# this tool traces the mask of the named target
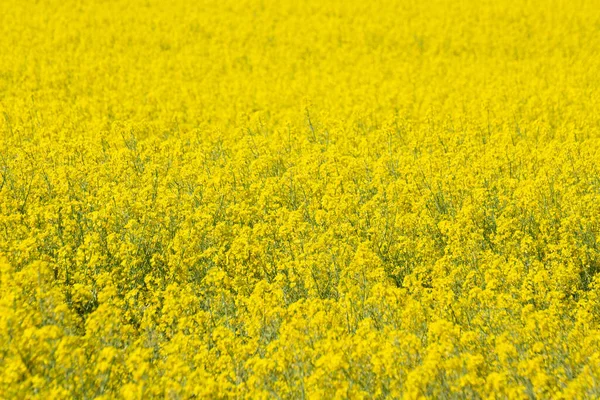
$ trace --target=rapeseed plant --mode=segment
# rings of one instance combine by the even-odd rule
[[[3,0],[0,4],[0,398],[566,398],[600,398],[600,96],[600,7],[595,0],[403,1],[242,1]]]

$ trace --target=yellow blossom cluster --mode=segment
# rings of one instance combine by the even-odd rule
[[[600,7],[598,0],[109,0],[0,0],[0,398],[167,399],[214,398],[346,399],[399,398],[579,399],[600,397]]]

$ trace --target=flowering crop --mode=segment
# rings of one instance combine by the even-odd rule
[[[491,398],[600,398],[600,55],[600,3],[596,0],[372,0],[168,0],[1,0],[0,5],[0,398]]]

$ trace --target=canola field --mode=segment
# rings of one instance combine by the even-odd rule
[[[0,398],[55,399],[228,399],[371,399],[396,398],[582,399],[600,397],[600,1],[594,0],[387,0],[0,0]]]

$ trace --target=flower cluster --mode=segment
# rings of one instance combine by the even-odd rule
[[[244,0],[93,0],[3,0],[0,9],[0,398],[408,398],[600,398],[600,113],[600,8],[591,0],[474,1]]]

